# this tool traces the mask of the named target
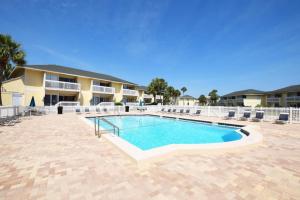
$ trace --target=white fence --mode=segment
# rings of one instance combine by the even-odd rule
[[[242,117],[244,112],[246,111],[250,111],[251,113],[251,117],[254,117],[256,111],[264,111],[264,120],[267,121],[272,121],[278,119],[280,113],[289,113],[291,121],[296,123],[300,123],[300,108],[293,108],[287,107],[289,108],[259,107],[252,108],[250,107],[234,107],[214,106],[162,106],[167,109],[170,108],[176,108],[178,113],[180,109],[190,109],[191,114],[192,113],[196,112],[196,110],[201,110],[201,115],[205,116],[218,117],[223,117],[227,115],[228,115],[229,110],[231,110],[235,111],[236,115],[236,117]]]
[[[183,110],[189,109],[190,113],[194,113],[198,110],[201,110],[201,115],[204,116],[219,117],[223,117],[227,115],[230,110],[236,111],[236,117],[241,117],[245,111],[251,111],[251,117],[254,117],[256,111],[264,111],[264,121],[273,121],[278,119],[280,113],[290,113],[290,119],[292,123],[300,123],[300,108],[274,108],[258,107],[254,108],[248,107],[234,107],[212,106],[169,106],[151,105],[149,106],[142,106],[149,112],[159,112],[162,108],[169,109],[176,109],[178,113],[181,109],[185,109]],[[98,111],[103,112],[112,112],[116,113],[125,112],[125,106],[103,105],[98,106],[63,106],[63,112],[75,112],[77,108],[82,112],[94,112]],[[13,116],[25,109],[25,107],[15,107],[11,106],[11,107],[2,106],[0,109],[0,117]],[[46,110],[46,113],[57,113],[57,106],[46,106],[38,108]],[[137,111],[140,106],[133,105],[129,107],[131,111]]]

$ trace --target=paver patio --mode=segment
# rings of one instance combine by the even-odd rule
[[[300,199],[300,124],[276,125],[268,122],[256,123],[261,129],[264,139],[263,143],[258,145],[240,149],[239,151],[218,153],[181,154],[174,156],[170,156],[145,168],[138,167],[135,163],[107,141],[95,137],[93,128],[84,123],[76,114],[55,115],[51,114],[44,116],[37,116],[11,127],[0,127],[0,199],[116,199],[235,199]],[[208,119],[206,116],[199,119]]]

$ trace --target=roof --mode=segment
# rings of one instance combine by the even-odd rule
[[[234,96],[247,95],[262,95],[266,92],[262,91],[253,89],[249,89],[245,90],[237,91],[221,96],[224,97]]]
[[[287,87],[286,87],[271,91],[265,93],[278,93],[293,92],[300,92],[300,85],[292,85]]]
[[[181,99],[197,99],[192,96],[188,95],[187,95],[184,95],[179,97]]]
[[[148,87],[144,86],[138,86],[138,90],[140,90],[147,91]]]
[[[16,68],[26,68],[38,70],[54,72],[67,74],[72,75],[81,76],[98,79],[119,82],[123,83],[136,85],[136,84],[119,78],[112,76],[104,74],[94,72],[83,70],[78,69],[69,67],[54,65],[22,65],[24,66],[19,66]]]

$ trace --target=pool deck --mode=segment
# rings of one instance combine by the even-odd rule
[[[146,167],[140,167],[125,155],[116,147],[102,138],[95,137],[93,128],[82,121],[79,115],[69,113],[61,115],[51,114],[44,116],[35,116],[12,127],[0,127],[0,199],[95,199],[223,199],[300,199],[300,124],[277,125],[269,122],[256,123],[252,122],[241,122],[234,120],[223,120],[219,118],[207,117],[189,117],[203,120],[248,125],[256,125],[263,135],[263,142],[258,145],[232,152],[211,152],[195,154],[177,154],[152,163]]]

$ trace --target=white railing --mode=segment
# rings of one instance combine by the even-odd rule
[[[153,95],[151,94],[144,94],[144,98],[153,98]]]
[[[81,88],[79,83],[75,83],[59,81],[51,80],[45,80],[45,88],[48,89],[52,89],[67,90],[76,91],[80,91],[80,87]]]
[[[80,102],[72,101],[62,101],[58,102],[55,106],[57,107],[58,106],[80,106]]]
[[[244,98],[237,98],[236,101],[239,102],[243,102],[244,100]]]
[[[156,95],[156,99],[163,99],[163,96],[161,95]]]
[[[20,112],[19,107],[15,106],[0,106],[0,118],[11,117],[16,115]]]
[[[137,102],[126,102],[126,106],[138,106],[140,104]]]
[[[300,101],[300,96],[289,96],[291,97],[286,97],[286,100],[290,102],[290,101],[294,101],[292,102],[296,101]]]
[[[94,84],[92,88],[93,92],[105,93],[110,94],[114,94],[115,92],[115,88],[111,87],[101,86],[95,85]]]
[[[96,105],[98,106],[114,106],[114,102],[102,102],[98,104]]]
[[[136,96],[138,96],[138,91],[136,90],[127,89],[123,89],[123,95]]]
[[[278,97],[268,97],[267,100],[267,102],[276,102],[274,103],[280,102],[280,98]]]

